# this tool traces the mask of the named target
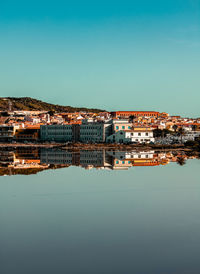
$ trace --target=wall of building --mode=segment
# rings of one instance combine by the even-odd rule
[[[72,142],[73,140],[73,136],[72,125],[41,125],[40,130],[40,137],[42,141],[47,141],[64,142]]]
[[[121,130],[116,132],[110,136],[107,137],[107,142],[114,143],[130,143],[134,142],[141,143],[145,143],[154,142],[155,140],[153,137],[153,132],[148,130],[149,131],[135,131],[131,130],[129,131],[125,131]]]
[[[107,136],[111,134],[112,127],[111,123],[107,123],[89,122],[83,122],[80,126],[80,142],[87,143],[101,143],[105,142]]]
[[[129,118],[130,116],[141,117],[158,117],[162,114],[161,113],[154,111],[117,111],[115,112],[111,112],[112,117],[117,118]]]
[[[15,128],[12,126],[0,126],[0,141],[11,141],[13,139],[15,132]]]

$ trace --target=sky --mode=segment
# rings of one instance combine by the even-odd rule
[[[189,117],[200,117],[199,103],[200,99],[200,0],[103,0],[99,1],[79,0],[70,1],[66,0],[0,0],[0,96],[31,97],[57,104],[76,106],[93,107],[109,110],[150,110],[163,111],[173,114],[178,114]]]

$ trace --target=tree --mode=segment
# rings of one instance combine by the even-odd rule
[[[182,127],[180,127],[178,131],[181,137],[181,143],[183,143],[183,136],[185,132],[184,128]]]
[[[167,136],[167,134],[171,134],[171,131],[167,129],[162,129],[164,130],[159,129],[155,129],[154,131],[153,129],[153,133],[154,137],[163,137],[163,138]]]
[[[5,117],[9,117],[10,116],[8,112],[6,111],[2,111],[4,112],[1,112],[0,116]]]
[[[133,123],[133,122],[136,117],[135,115],[130,115],[129,118],[129,122],[132,123]]]
[[[50,110],[48,113],[50,116],[54,116],[55,112],[55,111]]]
[[[157,129],[153,130],[153,133],[154,137],[161,137],[162,135],[162,130],[160,129]]]
[[[176,132],[178,127],[175,123],[172,127],[175,132]]]
[[[192,127],[192,131],[196,131],[197,129],[197,125],[193,124]]]
[[[177,161],[176,162],[181,166],[185,165],[186,163],[185,158],[183,156],[179,156],[178,158],[177,156]]]

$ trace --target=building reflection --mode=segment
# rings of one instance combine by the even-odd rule
[[[97,169],[120,170],[126,170],[132,167],[150,167],[169,164],[171,162],[176,162],[181,165],[185,164],[187,159],[197,158],[197,155],[188,155],[183,152],[157,152],[152,150],[146,151],[132,151],[110,150],[86,150],[72,151],[55,148],[47,148],[19,147],[14,150],[4,149],[0,149],[0,175],[30,174],[35,174],[40,171],[64,167],[77,166],[87,169],[91,169],[95,168]]]

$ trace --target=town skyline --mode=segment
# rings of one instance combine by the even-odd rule
[[[69,108],[68,112],[75,112],[77,108],[78,113],[79,111],[90,110],[94,110],[90,112],[96,112],[94,111],[99,110],[99,112],[103,112],[103,111],[107,112],[124,111],[129,112],[133,111],[138,112],[161,112],[170,114],[172,116],[177,116],[191,118],[199,118],[200,114],[196,116],[191,116],[186,114],[181,115],[181,114],[177,112],[175,113],[171,113],[165,109],[163,110],[159,110],[159,107],[153,109],[149,108],[150,109],[145,109],[144,107],[139,109],[137,106],[130,109],[119,107],[114,109],[104,109],[103,107],[97,108],[94,106],[89,106],[91,107],[80,105],[72,105],[58,104],[54,99],[54,102],[44,101],[37,98],[25,96],[26,97],[20,96],[13,97],[9,96],[4,96],[6,97],[0,97],[0,100],[4,100],[8,102],[7,107],[8,112],[9,108],[12,107],[13,102],[20,100],[20,99],[25,100],[33,100],[34,102],[43,103],[49,105],[51,105],[57,107],[61,107],[66,108],[68,107],[73,109],[71,111]],[[6,108],[0,101],[0,111],[6,110]],[[15,107],[15,110],[26,110],[25,108],[19,109],[21,108],[16,109]],[[55,109],[54,112],[60,112]],[[66,109],[62,111],[66,112]],[[41,108],[37,110],[42,110]],[[27,108],[27,110],[31,110],[29,109]]]

